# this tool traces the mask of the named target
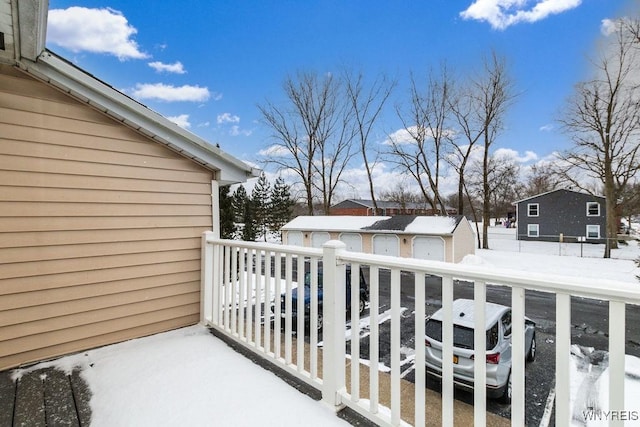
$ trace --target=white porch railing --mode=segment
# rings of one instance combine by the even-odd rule
[[[479,267],[348,252],[342,242],[329,241],[320,249],[215,239],[211,232],[203,235],[202,274],[202,321],[321,391],[324,402],[337,408],[347,406],[379,424],[395,426],[402,424],[401,403],[400,305],[401,273],[413,273],[415,287],[415,387],[413,425],[425,426],[425,275],[439,276],[442,282],[443,332],[443,362],[442,381],[442,424],[453,426],[454,414],[453,371],[453,279],[474,282],[476,325],[484,325],[484,307],[488,283],[511,287],[512,303],[512,388],[511,423],[515,426],[525,425],[525,351],[524,334],[525,290],[548,292],[556,295],[555,425],[569,425],[571,421],[570,396],[571,296],[580,296],[609,302],[609,410],[624,412],[625,309],[627,304],[640,305],[640,289],[632,284],[592,279],[577,279],[518,272],[499,272]],[[379,279],[381,270],[390,271],[391,333],[390,400],[385,403],[380,400],[378,349]],[[370,343],[369,382],[366,393],[362,393],[358,310],[359,286],[358,274],[361,266],[368,266],[370,326]],[[292,291],[294,283],[303,283],[305,269],[311,273],[311,302],[308,345],[299,333],[294,341],[294,329],[304,331],[305,316],[299,315],[295,324],[292,320]],[[474,425],[486,426],[486,364],[483,356],[475,358]],[[350,336],[347,331],[345,279],[346,265],[351,265]],[[475,327],[475,349],[486,349],[484,327]],[[318,311],[318,269],[321,264],[323,271],[323,307]],[[347,364],[346,341],[351,338],[349,380],[346,381]],[[324,312],[321,343],[316,323],[318,314]],[[297,298],[296,313],[304,313],[304,298]],[[622,421],[612,420],[609,425],[622,425]],[[280,294],[286,295],[282,304]],[[271,310],[274,303],[276,316]]]

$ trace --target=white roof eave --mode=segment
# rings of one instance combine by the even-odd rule
[[[185,130],[164,117],[81,70],[46,49],[35,62],[20,60],[20,67],[35,77],[56,87],[82,102],[86,103],[128,126],[190,159],[215,172],[217,181],[222,185],[244,182],[250,178],[259,176],[259,170],[228,154],[197,136]]]

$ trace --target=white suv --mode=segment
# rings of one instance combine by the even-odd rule
[[[500,398],[504,403],[509,403],[511,399],[511,383],[510,379],[512,355],[511,350],[511,308],[506,306],[492,303],[485,303],[486,355],[486,377],[487,395],[492,398]],[[454,346],[453,350],[454,376],[454,384],[460,387],[473,390],[474,384],[474,301],[467,299],[456,299],[453,303]],[[442,374],[442,308],[427,320],[425,341],[426,349],[426,365],[428,374],[440,378]],[[535,323],[531,320],[525,317],[525,345],[527,361],[535,361],[536,353]]]

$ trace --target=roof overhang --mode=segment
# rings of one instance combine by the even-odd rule
[[[20,69],[68,94],[74,98],[106,114],[114,119],[214,172],[214,178],[221,185],[225,185],[244,182],[248,179],[259,176],[259,170],[232,156],[178,125],[53,53],[45,49],[48,4],[48,0],[11,0],[15,32],[17,33],[15,63]]]

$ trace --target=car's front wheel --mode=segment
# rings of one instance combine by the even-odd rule
[[[527,360],[528,362],[532,362],[535,360],[537,352],[537,348],[535,332],[534,331],[532,338],[531,345],[529,351],[527,355]]]

